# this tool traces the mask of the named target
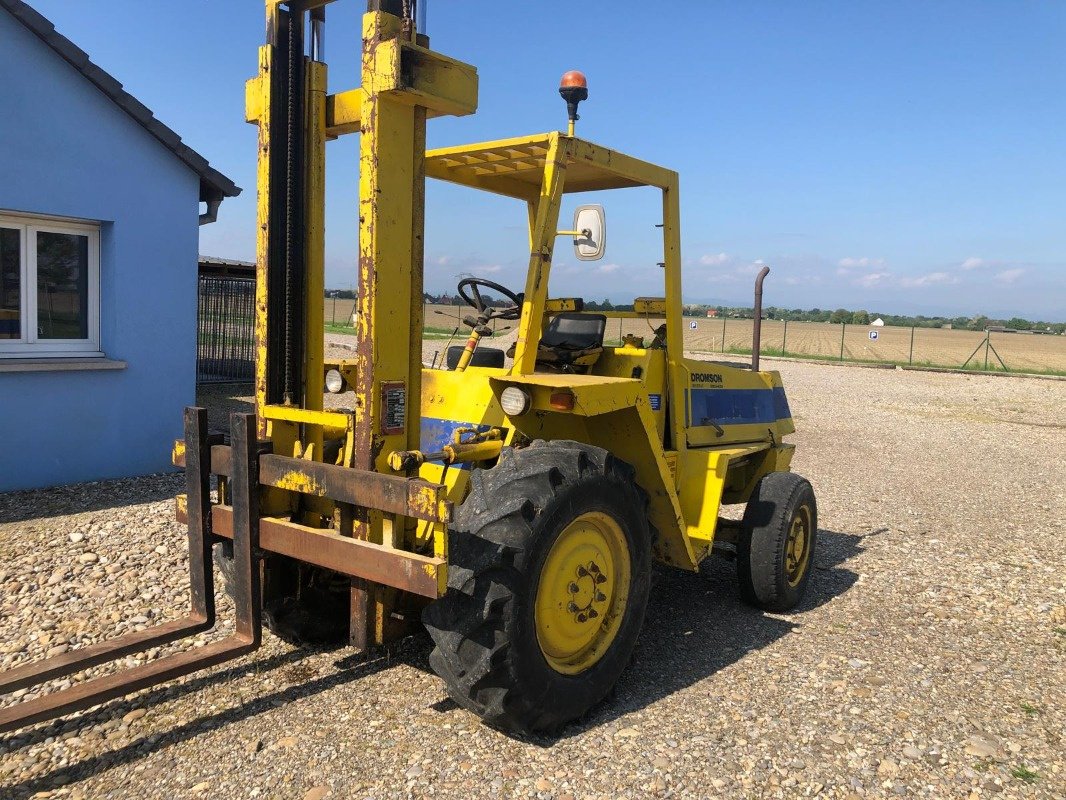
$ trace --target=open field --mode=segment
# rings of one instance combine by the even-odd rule
[[[946,329],[914,328],[912,358],[912,328],[886,326],[880,328],[852,325],[845,326],[823,323],[764,320],[762,330],[762,348],[780,354],[782,347],[788,354],[840,358],[843,333],[843,359],[866,361],[888,361],[906,364],[911,358],[915,364],[959,367],[978,349],[977,357],[969,363],[983,368],[985,332]],[[988,337],[991,345],[1010,371],[1066,371],[1066,336],[992,332]],[[685,318],[686,349],[721,352],[724,335],[726,349],[751,349],[753,320],[723,320]],[[1002,369],[995,355],[989,351],[989,369]],[[690,321],[697,321],[697,330],[688,329]],[[877,331],[876,341],[869,338],[869,331]]]
[[[556,737],[520,742],[489,729],[449,702],[427,665],[428,637],[411,638],[364,662],[344,650],[296,649],[267,634],[263,648],[240,661],[0,740],[0,795],[4,798],[331,798],[765,798],[1060,798],[1066,795],[1066,569],[1062,522],[1066,515],[1066,382],[951,374],[861,370],[779,362],[797,422],[795,469],[814,482],[820,505],[819,553],[808,598],[796,614],[763,614],[738,603],[730,563],[714,561],[700,574],[661,572],[632,665],[609,700]],[[173,522],[171,496],[182,489],[180,476],[167,475],[0,496],[0,668],[185,613],[185,532]],[[200,402],[239,408],[248,401],[217,387]],[[220,598],[223,620],[232,608]]]
[[[763,353],[780,355],[783,346],[788,355],[840,359],[843,332],[843,359],[950,367],[959,367],[981,346],[970,367],[984,368],[985,363],[984,332],[922,328],[914,328],[912,353],[912,329],[901,327],[874,328],[852,325],[842,326],[832,324],[767,320],[763,322],[762,345]],[[990,343],[1010,371],[1065,373],[1066,369],[1066,336],[996,333],[990,333]],[[684,317],[685,350],[719,353],[740,350],[751,352],[753,320]],[[609,341],[616,342],[625,334],[635,334],[650,342],[653,330],[662,320],[608,320],[606,336]],[[425,305],[425,326],[450,331],[469,310],[461,306]],[[348,319],[354,302],[337,300],[337,317],[339,324]],[[991,349],[988,354],[988,369],[1003,369]],[[326,321],[331,322],[332,300],[326,299]],[[869,339],[871,329],[879,333],[876,342]],[[460,326],[460,334],[466,334],[466,326]],[[689,326],[693,321],[698,326],[694,331]],[[497,322],[501,329],[509,323]],[[341,328],[329,327],[337,333]]]

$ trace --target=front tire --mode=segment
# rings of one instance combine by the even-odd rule
[[[737,550],[737,565],[739,592],[745,602],[768,611],[779,612],[790,610],[802,601],[811,574],[817,540],[817,505],[812,485],[799,475],[787,472],[774,472],[766,475],[758,481],[745,510]]]
[[[584,714],[612,689],[630,659],[645,615],[650,581],[650,539],[644,494],[635,483],[633,468],[599,448],[571,441],[537,442],[521,450],[505,448],[496,467],[472,472],[470,494],[458,510],[449,545],[448,594],[425,609],[422,618],[435,644],[429,663],[445,682],[453,699],[499,729],[520,735],[550,731]]]

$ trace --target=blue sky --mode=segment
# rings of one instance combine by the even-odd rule
[[[552,130],[565,125],[565,108],[556,91],[561,72],[576,67],[588,73],[591,98],[582,105],[579,135],[681,172],[686,301],[742,303],[760,262],[772,265],[766,302],[786,307],[861,308],[899,313],[985,314],[1066,320],[1066,3],[1048,2],[638,2],[634,0],[526,3],[430,0],[428,29],[435,49],[477,65],[482,85],[477,116],[430,121],[430,147]],[[107,6],[63,0],[30,0],[36,8],[245,191],[223,204],[219,221],[201,230],[201,253],[243,259],[254,257],[255,128],[243,122],[243,82],[253,74],[264,29],[259,0],[112,0]],[[451,289],[460,273],[480,274],[520,290],[526,265],[525,210],[516,202],[431,183],[427,203],[427,290]],[[608,215],[608,253],[603,263],[576,262],[560,243],[551,292],[624,302],[636,295],[661,293],[657,198],[648,190],[625,190],[592,198],[572,195],[563,215],[578,202],[603,201]],[[355,279],[357,140],[350,136],[329,145],[327,284],[347,288]],[[333,91],[355,86],[359,0],[330,5],[326,52]]]

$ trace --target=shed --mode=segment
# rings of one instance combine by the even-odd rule
[[[883,319],[879,318],[876,318],[870,322],[870,327],[884,327],[885,323]]]
[[[0,159],[0,408],[0,491],[151,473],[169,468],[170,444],[182,432],[182,408],[195,400],[198,225],[213,221],[223,198],[237,195],[241,189],[194,151],[39,13],[20,0],[0,0],[0,137],[6,154]]]

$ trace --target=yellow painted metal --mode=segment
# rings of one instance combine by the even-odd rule
[[[325,126],[327,137],[336,138],[347,133],[357,133],[361,131],[362,109],[365,95],[361,88],[326,95],[325,118]]]
[[[628,601],[632,571],[626,535],[614,519],[603,512],[588,512],[579,516],[563,529],[550,549],[538,580],[534,605],[536,634],[541,651],[549,665],[560,674],[577,675],[595,665],[609,649],[623,620]]]
[[[730,472],[731,465],[742,459],[767,450],[771,447],[764,442],[740,447],[687,449],[679,453],[678,490],[688,536],[709,546],[713,540],[721,505],[721,501]]]
[[[481,335],[475,328],[470,334],[458,361],[455,368],[456,372],[462,372],[466,370],[470,364],[471,360],[480,340]]]
[[[812,528],[812,516],[810,507],[806,504],[799,507],[793,517],[786,540],[785,557],[785,566],[786,578],[791,586],[795,587],[801,582],[809,566],[810,551]]]
[[[255,351],[255,396],[257,409],[266,405],[267,368],[267,298],[268,284],[267,273],[269,242],[269,218],[271,183],[270,176],[270,142],[275,113],[280,110],[271,107],[269,76],[273,64],[274,48],[270,45],[262,45],[258,52],[259,67],[257,76],[246,83],[246,120],[258,125],[257,189],[257,224],[254,341]],[[257,435],[261,438],[267,437],[266,419],[259,415],[257,419]],[[267,4],[268,26],[273,26],[271,16],[277,9]]]
[[[305,249],[306,289],[304,299],[304,380],[303,405],[307,410],[319,411],[323,408],[325,269],[324,261],[325,241],[325,199],[326,141],[325,116],[327,80],[327,67],[324,62],[310,60],[307,65],[307,92],[305,142],[307,157],[305,210]],[[301,440],[305,448],[309,447],[317,460],[322,458],[323,428],[317,425],[305,427]],[[316,503],[316,510],[324,514],[331,514],[332,510],[327,503]]]
[[[553,158],[549,154],[553,140],[571,143],[564,153],[568,172],[564,192],[578,192],[649,186],[665,189],[677,182],[677,173],[581,139],[553,132],[541,134],[430,150],[427,154],[426,172],[428,176],[528,201],[535,199]]]
[[[532,234],[533,246],[531,250],[512,372],[519,375],[534,373],[538,345],[541,334],[553,250],[568,161],[571,157],[572,141],[553,133],[548,135],[544,170]]]

